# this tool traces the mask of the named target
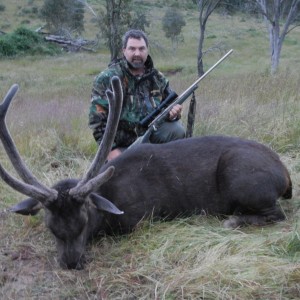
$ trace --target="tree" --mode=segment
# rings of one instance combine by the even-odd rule
[[[198,75],[200,76],[204,74],[203,61],[203,47],[205,35],[205,31],[208,18],[215,9],[220,2],[222,0],[197,0],[197,2],[199,13],[199,17],[200,33],[198,47],[197,63],[198,69]]]
[[[63,0],[65,1],[57,0],[44,0],[44,3],[41,9],[40,14],[42,18],[46,21],[46,26],[50,31],[51,33],[70,36],[74,33],[79,34],[84,30],[84,5],[81,1],[73,0]]]
[[[122,46],[122,36],[129,28],[145,30],[145,26],[149,26],[145,13],[143,13],[137,9],[134,10],[131,4],[132,0],[105,0],[105,10],[102,10],[98,17],[99,25],[102,37],[104,37],[106,43],[110,51],[111,55],[111,62],[117,59],[121,52]]]
[[[208,18],[217,6],[221,0],[193,0],[194,3],[197,3],[199,12],[199,19],[200,33],[198,47],[197,64],[199,77],[204,74],[203,61],[203,48],[205,33],[206,25]],[[193,133],[194,123],[196,112],[196,103],[195,96],[194,93],[189,106],[188,118],[187,123],[187,137],[191,137]]]
[[[173,52],[175,53],[180,39],[183,39],[180,34],[181,34],[182,26],[183,28],[186,24],[184,20],[183,14],[181,12],[174,8],[167,10],[162,20],[162,27],[165,33],[166,37],[171,39],[172,43]]]
[[[271,62],[271,74],[276,73],[279,65],[280,56],[284,40],[286,36],[291,30],[297,26],[295,23],[300,14],[300,0],[282,1],[284,0],[255,0],[263,16],[266,23],[269,35],[270,52]],[[295,26],[291,28],[292,24]]]
[[[131,19],[130,13],[128,9],[128,5],[130,4],[131,0],[106,0],[106,12],[99,19],[99,23],[101,32],[105,39],[111,54],[111,61],[115,60],[118,56],[122,47],[122,43],[121,39],[124,32],[124,25],[129,23],[130,17]]]

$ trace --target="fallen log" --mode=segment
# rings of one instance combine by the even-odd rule
[[[66,37],[54,35],[50,35],[44,37],[45,40],[51,42],[57,43],[63,46],[63,49],[69,52],[77,52],[81,50],[89,51],[91,52],[95,52],[94,48],[86,47],[91,45],[92,46],[96,44],[96,42],[95,41],[91,41],[85,40],[81,38],[77,39],[67,39]]]

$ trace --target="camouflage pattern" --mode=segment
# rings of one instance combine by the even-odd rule
[[[169,94],[170,90],[168,86],[168,81],[163,74],[156,70],[153,66],[152,58],[149,55],[145,63],[146,71],[142,76],[135,76],[130,73],[126,59],[120,59],[115,63],[111,64],[109,68],[100,73],[95,79],[93,85],[91,103],[89,115],[89,126],[93,131],[93,136],[99,145],[101,141],[106,127],[108,112],[108,102],[105,91],[110,88],[110,81],[113,76],[118,76],[121,80],[124,94],[123,107],[113,148],[122,147],[127,147],[133,143],[137,138],[145,133],[146,129],[137,124],[150,112]]]

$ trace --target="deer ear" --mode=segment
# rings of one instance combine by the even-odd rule
[[[10,211],[16,213],[24,215],[34,215],[38,213],[40,209],[44,208],[43,207],[41,203],[39,201],[32,198],[28,198],[20,202],[14,206],[10,208]]]
[[[106,211],[107,212],[118,215],[123,214],[124,212],[119,210],[114,204],[105,198],[101,196],[94,193],[89,194],[90,198],[98,210]]]

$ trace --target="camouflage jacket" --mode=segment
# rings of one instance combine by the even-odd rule
[[[93,85],[91,103],[89,115],[89,126],[93,131],[93,136],[99,145],[101,141],[106,127],[108,112],[108,102],[105,91],[110,88],[110,81],[113,76],[118,76],[121,80],[123,88],[123,106],[115,140],[114,139],[113,149],[119,147],[127,147],[133,143],[139,136],[143,135],[146,129],[141,127],[138,123],[164,99],[170,92],[168,80],[158,71],[154,68],[152,60],[149,55],[145,63],[146,71],[142,76],[133,76],[129,70],[127,62],[125,58],[119,60],[115,63],[111,64],[109,68],[100,73],[95,79]]]

